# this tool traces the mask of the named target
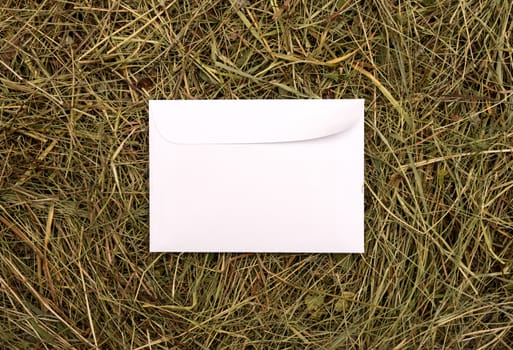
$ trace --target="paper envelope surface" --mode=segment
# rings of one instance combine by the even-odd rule
[[[363,194],[364,172],[364,101],[360,99],[338,100],[152,100],[149,104],[150,183],[150,252],[364,252],[364,217]]]

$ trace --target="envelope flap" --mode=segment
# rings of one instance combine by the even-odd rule
[[[362,118],[364,99],[352,99],[332,100],[153,100],[149,102],[150,114],[150,122],[154,125],[161,136],[169,142],[191,144],[262,143],[291,142],[320,138],[341,132],[349,128]]]

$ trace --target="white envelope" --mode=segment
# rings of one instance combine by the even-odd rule
[[[364,101],[360,99],[339,100],[153,100],[149,102],[150,192],[150,252],[364,252],[364,217],[363,194],[364,172]]]

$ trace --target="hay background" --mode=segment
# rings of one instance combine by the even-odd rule
[[[340,0],[198,1],[83,1],[80,5],[58,0],[36,1],[3,1],[0,7],[0,345],[3,349],[122,348],[173,349],[512,349],[513,339],[513,207],[513,108],[513,11],[509,1],[348,1]],[[291,98],[354,98],[366,98],[366,253],[362,255],[148,254],[148,99]]]

